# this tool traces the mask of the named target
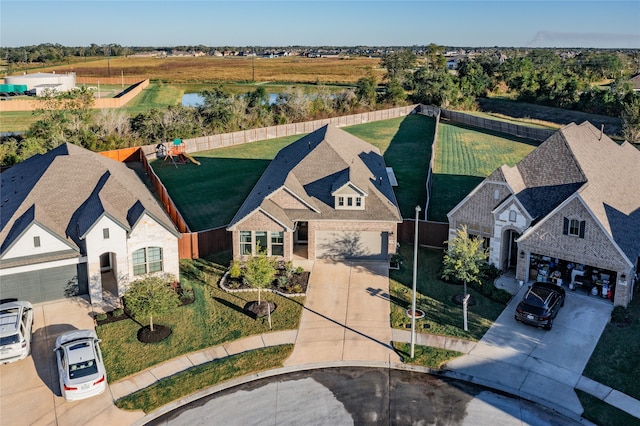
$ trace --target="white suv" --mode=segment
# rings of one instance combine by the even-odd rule
[[[4,364],[20,360],[25,358],[30,354],[31,348],[31,340],[33,321],[33,308],[31,303],[26,301],[14,301],[0,304],[0,362]]]

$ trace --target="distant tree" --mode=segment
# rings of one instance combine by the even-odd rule
[[[640,96],[635,95],[632,100],[625,105],[622,113],[623,129],[623,134],[626,140],[636,144],[640,143]]]
[[[357,81],[355,93],[360,103],[365,106],[373,108],[376,104],[377,89],[377,82],[375,76],[371,73],[366,77],[362,77]]]
[[[459,96],[459,89],[453,76],[447,70],[433,71],[428,71],[425,67],[421,67],[414,75],[415,92],[413,96],[415,102],[439,106],[445,108],[455,103]]]
[[[426,56],[426,61],[425,66],[428,71],[434,71],[434,72],[446,70],[446,59],[444,56],[445,47],[438,45],[434,43],[430,43],[427,47]]]
[[[481,64],[473,60],[464,60],[459,64],[458,71],[459,86],[463,94],[476,97],[485,95],[491,84],[491,79],[485,72]]]
[[[130,287],[125,293],[124,297],[127,308],[137,317],[149,317],[150,330],[154,331],[153,317],[170,311],[180,305],[180,300],[178,294],[170,285],[175,279],[169,275],[165,276],[152,275],[135,281],[131,283]]]
[[[407,95],[401,84],[399,80],[394,78],[387,83],[385,92],[384,97],[385,102],[394,105],[404,105]]]
[[[381,62],[381,66],[387,70],[386,79],[390,81],[395,79],[401,82],[405,79],[407,72],[414,68],[417,62],[417,56],[409,50],[405,50],[407,49],[389,53],[382,57]]]

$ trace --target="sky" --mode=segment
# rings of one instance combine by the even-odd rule
[[[125,46],[169,47],[176,46],[345,46],[403,46],[435,44],[454,47],[547,47],[640,48],[640,0],[611,1],[589,0],[520,0],[498,1],[475,0],[349,1],[274,1],[270,0],[254,1],[175,1],[139,0],[130,1],[0,0],[0,47],[15,47],[45,43],[56,43],[66,46],[88,46],[93,43],[100,45],[113,43]]]

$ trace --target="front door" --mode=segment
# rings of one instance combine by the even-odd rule
[[[308,243],[308,222],[298,222],[296,232],[296,243]]]

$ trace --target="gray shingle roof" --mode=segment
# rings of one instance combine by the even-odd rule
[[[179,235],[174,225],[136,174],[125,165],[75,145],[66,143],[42,155],[34,156],[1,174],[0,254],[4,253],[27,226],[35,220],[65,241],[73,248],[80,251],[79,238],[105,213],[129,230],[145,210],[174,234]],[[33,211],[26,221],[24,217],[29,210]]]
[[[283,186],[317,210],[281,209],[292,223],[299,220],[337,220],[402,221],[393,189],[390,184],[382,156],[377,148],[350,134],[334,126],[324,126],[282,149],[269,165],[229,225],[230,229],[243,219],[259,208],[271,211],[273,207],[267,198]],[[334,210],[332,191],[348,181],[367,193],[364,210]]]
[[[633,262],[640,253],[640,151],[627,143],[618,145],[590,123],[586,122],[580,125],[569,124],[558,131],[516,165],[510,168],[503,165],[500,173],[490,175],[499,180],[504,177],[524,206],[534,218],[541,219],[569,197],[577,192],[605,229]]]

